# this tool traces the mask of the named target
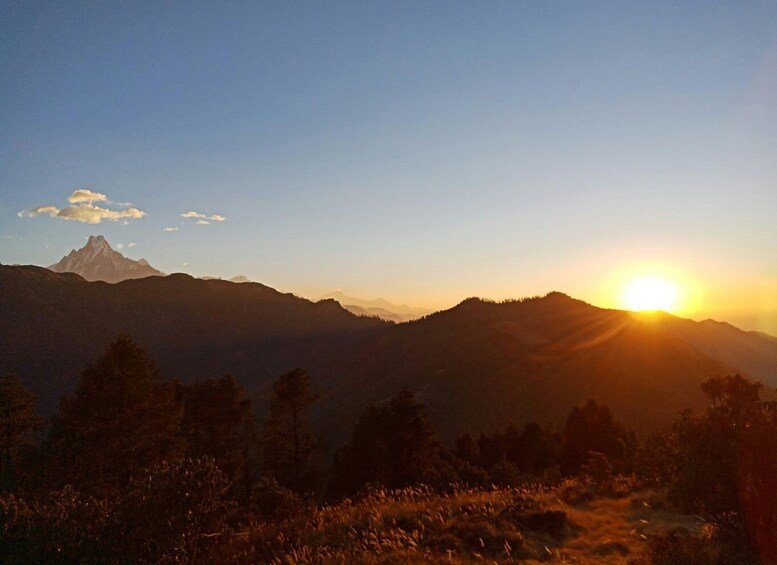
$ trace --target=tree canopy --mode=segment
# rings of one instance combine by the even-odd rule
[[[182,411],[176,402],[174,387],[169,383],[162,383],[156,366],[143,351],[126,335],[110,344],[101,358],[84,369],[74,395],[62,399],[51,433],[52,472],[63,484],[68,482],[87,488],[118,488],[126,486],[132,476],[153,465],[181,454],[183,447],[179,432]]]
[[[304,370],[298,368],[281,375],[273,385],[273,395],[270,401],[270,410],[261,435],[261,440],[263,459],[266,469],[279,484],[300,491],[312,489],[315,482],[315,474],[310,465],[311,455],[318,445],[317,441],[307,428],[307,410],[319,397],[311,391],[309,376]]]

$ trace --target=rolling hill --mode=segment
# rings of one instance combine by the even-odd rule
[[[126,332],[147,350],[160,366],[165,377],[187,380],[233,373],[252,389],[257,389],[281,372],[297,366],[310,367],[311,371],[320,372],[321,362],[335,349],[347,345],[388,324],[375,319],[355,317],[333,300],[314,303],[260,284],[197,279],[183,274],[128,280],[114,284],[87,281],[72,273],[58,274],[43,268],[30,266],[0,266],[0,373],[19,374],[40,398],[45,411],[50,412],[60,395],[72,389],[84,365],[95,360],[115,337]]]
[[[419,394],[443,438],[450,440],[462,431],[478,432],[533,420],[560,425],[572,407],[593,398],[610,406],[618,419],[634,430],[649,431],[674,419],[679,410],[703,406],[699,383],[715,375],[739,372],[773,386],[777,383],[777,339],[716,322],[694,322],[665,314],[645,315],[598,308],[560,293],[525,300],[497,303],[471,298],[452,308],[408,323],[394,324],[351,314],[333,300],[311,302],[260,284],[197,279],[181,274],[124,281],[119,283],[89,282],[74,274],[58,274],[39,267],[0,266],[0,373],[17,373],[40,396],[45,412],[51,413],[60,394],[71,391],[83,365],[97,359],[104,347],[120,333],[128,333],[150,352],[166,378],[192,379],[232,373],[253,395],[263,393],[278,374],[295,367],[306,367],[321,398],[313,416],[335,445],[368,402],[381,403],[405,385]]]
[[[774,386],[776,374],[773,359],[777,349],[772,342],[756,334],[734,329],[733,335],[720,335],[718,327],[664,315],[641,315],[623,311],[600,309],[557,292],[544,297],[505,303],[468,299],[452,309],[383,331],[342,363],[340,381],[325,393],[324,402],[339,406],[329,413],[354,416],[366,398],[376,402],[384,401],[404,385],[419,392],[442,436],[449,441],[462,431],[483,431],[533,420],[561,425],[571,408],[593,398],[610,406],[617,418],[635,431],[650,431],[672,420],[683,408],[700,408],[705,403],[698,384],[712,376],[739,371]]]

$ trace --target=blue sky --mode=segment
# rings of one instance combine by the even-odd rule
[[[103,233],[112,244],[137,244],[122,251],[170,272],[225,276],[242,274],[283,290],[314,297],[339,287],[351,294],[443,307],[471,295],[501,298],[561,290],[603,306],[613,306],[622,279],[657,270],[681,283],[694,301],[693,317],[714,316],[777,334],[777,1],[761,2],[558,2],[313,2],[107,3],[3,2],[0,14],[0,262],[50,265],[93,233]],[[87,224],[46,215],[19,217],[18,212],[48,205],[63,209],[71,192],[84,187],[146,213],[142,218]],[[188,211],[228,218],[202,226],[179,215]]]

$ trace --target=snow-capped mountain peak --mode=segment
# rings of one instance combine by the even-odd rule
[[[90,281],[100,280],[113,283],[128,279],[142,278],[150,276],[159,276],[165,274],[150,266],[144,259],[137,261],[128,258],[112,248],[105,238],[101,235],[92,235],[81,249],[73,250],[60,261],[48,268],[56,272],[73,272]]]

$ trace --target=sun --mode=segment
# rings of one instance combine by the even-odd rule
[[[675,310],[677,306],[677,291],[674,285],[662,278],[658,277],[644,277],[633,281],[625,288],[624,295],[624,303],[629,310],[636,311],[650,311],[661,310],[667,312],[671,312]]]

